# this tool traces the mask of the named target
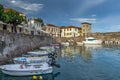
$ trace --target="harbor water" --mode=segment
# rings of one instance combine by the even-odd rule
[[[86,46],[69,46],[63,47],[59,50],[57,52],[57,64],[58,62],[61,66],[62,67],[58,68],[55,67],[52,74],[43,75],[38,75],[37,78],[39,78],[41,76],[44,78],[41,80],[120,80],[120,46],[114,46],[96,45],[88,45]],[[20,77],[10,76],[6,75],[1,72],[0,73],[0,80],[33,80],[32,77],[33,76],[28,76]]]

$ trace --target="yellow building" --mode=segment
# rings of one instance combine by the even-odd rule
[[[62,26],[61,28],[60,26],[61,32],[61,37],[77,37],[81,35],[81,28],[73,26],[69,26],[65,27],[67,26]]]
[[[82,25],[82,36],[86,36],[91,33],[91,24],[86,22],[83,22]]]
[[[47,24],[45,28],[45,31],[50,34],[54,37],[60,37],[60,28],[59,27],[52,24]]]

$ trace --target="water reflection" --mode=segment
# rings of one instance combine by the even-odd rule
[[[32,77],[33,76],[29,76],[19,77],[11,76],[4,74],[0,73],[1,75],[0,76],[0,80],[33,80]],[[60,72],[55,73],[43,75],[36,76],[38,77],[38,80],[39,80],[39,76],[42,76],[44,78],[41,80],[55,80],[55,76],[56,77],[60,75]]]
[[[67,46],[62,48],[61,51],[61,57],[63,57],[72,61],[73,59],[77,57],[82,58],[83,61],[86,62],[92,59],[92,54],[93,50],[97,50],[103,47],[101,46],[103,45],[86,45],[84,46]]]
[[[120,66],[120,46],[116,46],[94,45],[87,45],[85,46],[69,46],[63,47],[59,50],[57,52],[58,57],[57,58],[57,62],[62,66],[59,68],[54,68],[54,72],[59,72],[54,74],[43,75],[44,80],[120,80],[120,70],[119,72]],[[5,75],[0,75],[0,80],[31,80],[32,78],[32,76],[26,77],[13,77]]]

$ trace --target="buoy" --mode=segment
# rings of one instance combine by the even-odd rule
[[[37,76],[33,76],[33,78],[32,76],[33,80],[37,80]]]
[[[39,80],[42,80],[44,78],[41,76],[40,75]]]

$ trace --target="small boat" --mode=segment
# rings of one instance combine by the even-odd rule
[[[27,63],[28,64],[37,63],[48,62],[49,60],[48,56],[43,56],[39,57],[17,57],[13,58],[14,63],[17,64],[22,64]]]
[[[29,55],[34,56],[44,56],[49,54],[49,52],[47,51],[31,51],[26,53]]]
[[[5,74],[13,76],[23,76],[34,75],[45,74],[52,73],[53,72],[53,68],[49,65],[46,63],[40,63],[42,64],[37,65],[39,64],[35,65],[29,65],[25,64],[27,65],[23,64],[12,64],[4,65],[0,67],[2,72]]]
[[[50,44],[50,46],[56,49],[59,49],[61,45],[59,44],[61,43],[52,43],[54,44]]]
[[[102,44],[102,40],[97,40],[93,37],[88,37],[88,39],[87,37],[85,41],[83,41],[84,46],[85,45],[97,45]]]
[[[50,52],[51,50],[51,52],[55,51],[54,46],[44,46],[39,48],[48,52]]]

